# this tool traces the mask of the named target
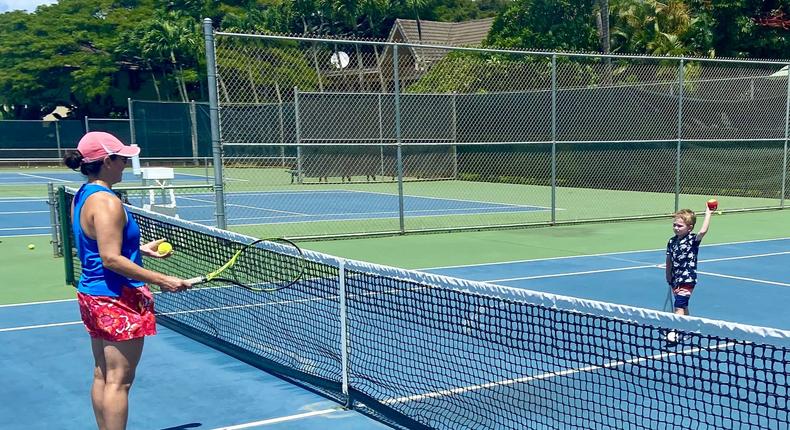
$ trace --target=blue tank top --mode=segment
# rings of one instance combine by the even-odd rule
[[[88,183],[83,185],[75,195],[72,227],[76,247],[82,268],[77,290],[85,294],[99,296],[119,296],[123,286],[136,287],[143,286],[144,282],[127,278],[104,267],[99,254],[97,241],[87,236],[82,230],[80,223],[80,214],[83,206],[88,197],[97,192],[106,192],[114,194],[110,189],[101,185]],[[138,225],[125,206],[126,223],[123,230],[121,251],[122,255],[142,267],[142,257],[139,249],[140,243],[140,233]]]

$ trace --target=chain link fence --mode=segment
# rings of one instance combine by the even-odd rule
[[[307,237],[478,228],[664,216],[684,206],[702,210],[707,197],[718,197],[724,210],[783,208],[787,197],[788,79],[785,62],[615,56],[500,50],[214,32],[206,37],[213,38],[217,98],[227,202],[223,212],[231,228],[263,236]]]

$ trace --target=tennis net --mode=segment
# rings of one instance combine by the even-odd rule
[[[509,288],[344,259],[306,250],[307,267],[304,278],[293,287],[273,293],[256,293],[235,287],[197,287],[184,293],[156,295],[159,323],[398,428],[479,429],[786,429],[789,425],[790,332],[691,317],[685,318],[653,311]],[[147,267],[185,278],[209,272],[253,238],[130,207],[146,241],[166,237],[176,249],[171,258],[146,260]],[[72,251],[66,255],[68,278],[73,283],[80,269]],[[69,207],[70,193],[61,192],[60,208]],[[666,343],[668,332],[679,334],[679,344]]]

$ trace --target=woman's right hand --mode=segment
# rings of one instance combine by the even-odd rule
[[[163,277],[160,281],[156,283],[161,289],[164,292],[178,292],[183,291],[192,287],[191,283],[189,281],[179,278],[171,276],[163,275]]]

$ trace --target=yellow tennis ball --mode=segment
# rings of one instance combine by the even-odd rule
[[[161,255],[165,255],[171,252],[173,248],[171,244],[167,242],[163,242],[158,245],[157,252]]]
[[[35,245],[34,244],[30,244],[27,246],[29,250],[31,250],[35,249]]]

